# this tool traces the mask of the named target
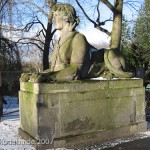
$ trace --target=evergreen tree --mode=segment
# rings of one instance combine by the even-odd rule
[[[125,17],[126,16],[123,16],[122,25],[122,31],[121,46],[121,50],[123,54],[127,65],[126,64],[127,68],[125,69],[130,70],[134,70],[136,63],[136,62],[133,56],[133,52],[131,46],[132,41],[133,37],[132,33],[133,29],[131,26],[131,25]]]
[[[137,65],[141,67],[141,66],[145,66],[146,70],[147,68],[147,67],[150,62],[150,0],[145,0],[144,4],[140,12],[135,24],[134,41],[132,45],[133,53],[134,51],[134,57],[136,58],[137,64]]]
[[[131,67],[129,68],[141,67],[145,67],[145,70],[147,70],[150,63],[150,46],[149,48],[150,42],[150,0],[145,0],[145,1],[140,10],[137,18],[134,24],[128,23],[123,21],[122,28],[122,39],[121,48],[125,56],[127,64]]]

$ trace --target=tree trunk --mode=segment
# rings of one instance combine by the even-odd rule
[[[113,25],[111,36],[111,43],[110,48],[113,49],[120,49],[121,34],[122,32],[122,14],[123,0],[115,0],[115,4],[114,5],[116,9],[116,12],[114,12],[114,16]]]
[[[45,70],[49,68],[49,51],[50,43],[52,39],[52,23],[49,22],[48,21],[46,34],[44,47],[43,56],[43,70]]]
[[[43,55],[43,70],[49,69],[49,53],[50,43],[52,39],[53,34],[52,31],[52,16],[53,18],[52,14],[52,10],[51,12],[53,5],[57,3],[57,0],[49,0],[48,3],[50,7],[50,9],[48,21],[46,33],[45,41]]]

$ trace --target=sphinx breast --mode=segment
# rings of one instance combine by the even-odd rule
[[[65,68],[70,64],[71,52],[72,51],[69,46],[70,45],[66,46],[64,45],[60,47],[58,47],[56,46],[50,57],[51,67],[51,71],[59,71]]]

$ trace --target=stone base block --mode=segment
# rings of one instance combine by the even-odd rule
[[[21,121],[20,126],[19,133],[23,138],[27,139],[31,139],[35,141],[35,145],[41,150],[52,147],[73,147],[73,145],[82,144],[105,141],[110,139],[132,135],[142,131],[146,131],[145,112],[145,91],[143,85],[143,81],[140,79],[119,79],[121,80],[99,81],[94,81],[88,80],[72,82],[60,83],[36,83],[22,82],[20,88],[19,96],[20,114]]]

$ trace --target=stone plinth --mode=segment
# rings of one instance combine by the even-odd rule
[[[35,142],[37,142],[37,148],[42,149],[52,147],[70,147],[73,145],[84,143],[103,141],[110,139],[115,138],[132,135],[141,131],[146,131],[145,112],[145,91],[143,85],[143,81],[140,79],[123,79],[119,80],[105,80],[98,81],[88,80],[64,83],[37,83],[21,82],[21,88],[19,93],[20,115],[21,120],[19,132],[22,137],[26,139],[34,139]]]

